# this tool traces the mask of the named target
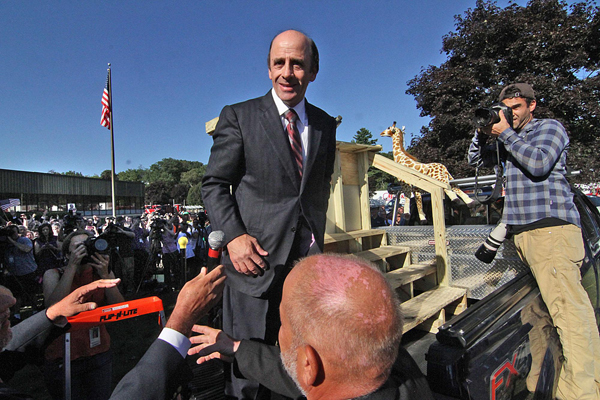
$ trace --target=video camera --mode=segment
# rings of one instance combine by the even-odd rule
[[[497,123],[501,120],[499,112],[503,110],[506,120],[512,128],[513,118],[512,109],[501,102],[493,104],[490,108],[480,108],[476,109],[475,114],[473,120],[477,128],[482,128],[493,125]]]

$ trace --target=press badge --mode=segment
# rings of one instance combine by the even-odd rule
[[[101,343],[100,331],[99,326],[94,326],[96,327],[92,327],[89,331],[90,344],[90,348],[93,348],[100,345]]]

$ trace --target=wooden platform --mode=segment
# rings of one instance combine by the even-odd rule
[[[446,321],[446,308],[451,308],[447,311],[452,314],[458,314],[466,309],[466,289],[449,287],[437,287],[436,289],[425,292],[401,304],[400,307],[404,320],[403,333],[408,331],[422,324],[421,328],[434,332]]]

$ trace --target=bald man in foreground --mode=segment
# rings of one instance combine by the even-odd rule
[[[274,392],[293,398],[304,396],[308,399],[348,399],[364,396],[360,399],[433,399],[426,380],[412,358],[400,345],[402,323],[396,296],[382,275],[373,264],[354,256],[323,254],[304,258],[293,268],[285,281],[280,309],[281,323],[279,334],[279,347],[270,346],[248,340],[239,341],[231,338],[221,331],[195,324],[193,330],[201,334],[190,339],[197,346],[190,349],[189,354],[199,354],[198,364],[214,358],[235,362],[246,377],[257,381]]]

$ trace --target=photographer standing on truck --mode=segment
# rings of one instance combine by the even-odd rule
[[[493,106],[489,111],[492,116],[487,123],[476,119],[479,125],[469,149],[469,164],[474,165],[487,165],[496,154],[495,145],[486,145],[486,136],[496,138],[505,162],[506,190],[503,220],[508,226],[508,231],[514,235],[514,242],[521,258],[530,267],[560,337],[564,357],[556,395],[560,399],[600,399],[600,340],[593,309],[587,294],[581,284],[580,268],[585,255],[579,217],[566,176],[566,159],[569,139],[563,125],[554,119],[534,119],[533,114],[536,107],[535,93],[528,83],[515,83],[504,88],[499,97],[500,104]],[[531,392],[536,388],[527,387]]]

